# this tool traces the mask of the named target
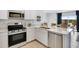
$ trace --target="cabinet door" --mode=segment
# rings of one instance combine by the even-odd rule
[[[25,13],[25,19],[28,20],[35,20],[36,18],[36,11],[34,10],[26,10]]]
[[[63,48],[63,39],[62,35],[56,34],[56,48]]]
[[[1,32],[0,35],[0,49],[2,46],[1,36]]]
[[[8,32],[3,32],[1,33],[0,34],[0,48],[8,48]]]
[[[44,45],[48,46],[48,34],[47,30],[43,29],[40,29],[40,40]]]
[[[6,21],[2,22],[0,22],[0,30],[2,30],[7,29],[7,25],[8,27],[7,22],[8,21],[4,22]]]
[[[0,10],[0,19],[8,19],[8,11],[6,10]]]
[[[27,42],[29,42],[35,39],[35,36],[34,33],[35,35],[34,30],[33,28],[27,28]]]
[[[41,37],[41,32],[39,28],[36,28],[35,31],[35,38],[39,41],[41,42],[41,39],[40,41]]]
[[[51,48],[55,48],[55,34],[50,32],[48,34],[48,46]]]
[[[42,43],[47,46],[48,46],[48,32],[44,29],[36,28],[35,31],[35,38]]]

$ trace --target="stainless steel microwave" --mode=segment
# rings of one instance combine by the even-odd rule
[[[9,11],[9,19],[24,19],[24,13],[12,11]]]

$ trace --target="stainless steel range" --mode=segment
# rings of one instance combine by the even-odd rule
[[[20,25],[16,24],[14,25],[8,25],[8,47],[14,46],[15,45],[26,41],[26,28],[22,26],[24,25]]]

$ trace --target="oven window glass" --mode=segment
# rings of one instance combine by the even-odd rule
[[[13,41],[23,39],[24,35],[25,34],[21,34],[13,36]]]
[[[8,45],[9,47],[13,45],[15,45],[22,42],[26,41],[26,32],[22,32],[24,33],[13,34],[15,35],[9,35],[8,38]]]

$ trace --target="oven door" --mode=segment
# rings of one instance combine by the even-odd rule
[[[8,36],[8,45],[9,47],[16,44],[26,41],[26,32],[22,32],[24,33],[20,33],[11,35]]]

